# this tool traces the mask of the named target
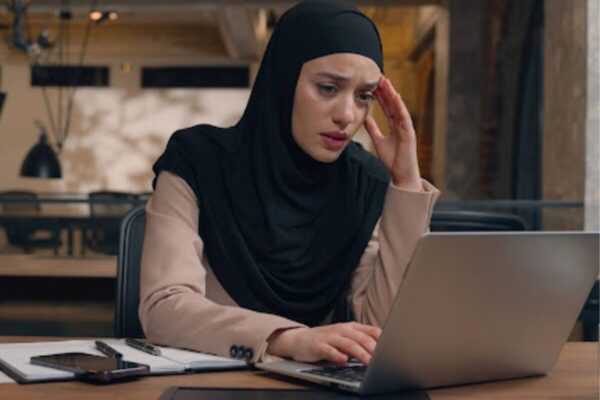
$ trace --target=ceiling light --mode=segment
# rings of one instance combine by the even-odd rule
[[[103,14],[101,11],[95,10],[90,12],[89,17],[92,21],[98,21],[102,18]]]
[[[90,19],[98,24],[106,20],[110,20],[113,21],[118,19],[119,18],[119,14],[115,11],[104,11],[94,10],[90,12],[89,17]]]

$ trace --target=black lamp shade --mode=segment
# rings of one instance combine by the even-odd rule
[[[40,141],[32,147],[32,148],[28,153],[21,167],[20,175],[25,177],[44,178],[61,178],[62,174],[60,164],[57,156],[52,147],[48,144],[47,139],[45,134],[40,134]]]

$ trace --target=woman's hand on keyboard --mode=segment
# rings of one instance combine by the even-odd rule
[[[352,322],[321,326],[312,328],[302,327],[276,331],[269,337],[268,342],[267,352],[273,355],[292,359],[301,362],[315,362],[323,360],[339,363],[347,363],[352,357],[367,365],[368,365],[382,330],[377,327]]]

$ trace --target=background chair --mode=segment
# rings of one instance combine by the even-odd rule
[[[599,335],[600,309],[599,299],[600,293],[600,281],[596,281],[588,297],[580,315],[577,321],[581,321],[583,330],[583,341],[598,341]]]
[[[41,208],[40,203],[36,201],[37,196],[34,192],[26,191],[5,191],[0,193],[0,211],[8,215],[17,217],[22,215],[22,219],[7,221],[2,222],[5,230],[8,243],[13,246],[22,248],[26,253],[30,253],[33,249],[44,248],[52,248],[56,256],[61,245],[60,234],[60,226],[49,226],[48,224],[42,225],[40,221],[36,221],[36,216],[41,216]],[[2,197],[7,198],[23,200],[18,202],[1,202]]]
[[[99,191],[89,193],[90,205],[90,226],[85,232],[84,246],[101,253],[112,255],[117,255],[119,247],[119,232],[121,220],[131,209],[135,207],[137,196],[131,193],[108,191]]]
[[[121,226],[121,232],[119,246],[115,319],[115,337],[122,337],[143,338],[144,334],[138,316],[138,309],[140,294],[140,264],[146,224],[144,206],[139,206],[134,209],[123,218]]]
[[[526,230],[525,222],[519,217],[515,215],[485,212],[465,211],[434,211],[431,219],[430,228],[432,232],[441,231],[520,231]]]
[[[140,203],[147,202],[152,195],[154,193],[150,191],[151,192],[141,192],[136,194],[136,197]]]

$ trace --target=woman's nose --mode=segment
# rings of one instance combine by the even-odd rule
[[[345,96],[340,98],[338,103],[337,103],[332,116],[334,122],[338,125],[343,128],[348,125],[354,122],[355,116],[355,110],[354,99],[349,96]]]

